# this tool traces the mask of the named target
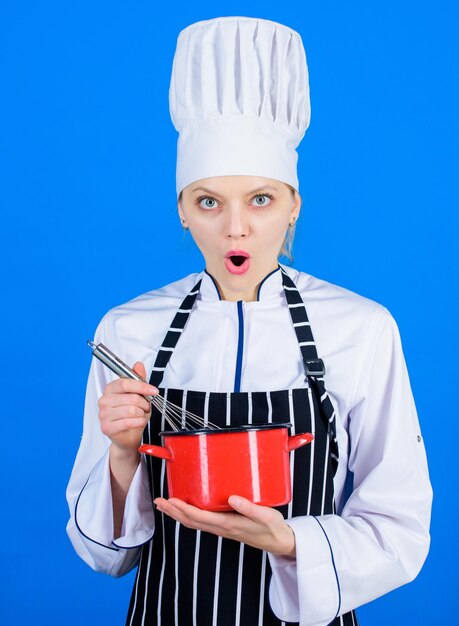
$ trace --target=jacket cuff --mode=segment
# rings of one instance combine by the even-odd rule
[[[297,562],[295,558],[275,555],[267,552],[272,572],[272,576],[269,588],[269,597],[271,608],[274,613],[280,620],[288,622],[299,622],[299,616],[298,582],[297,575]]]
[[[92,470],[88,479],[78,497],[75,508],[75,521],[78,531],[87,539],[102,546],[113,549],[128,549],[137,548],[151,539],[154,529],[154,517],[153,506],[148,483],[148,476],[143,458],[135,473],[127,495],[121,536],[115,540],[113,536],[113,517],[109,459],[108,449]]]
[[[269,592],[271,607],[276,616],[283,621],[299,621],[301,626],[327,626],[339,614],[340,604],[340,595],[339,582],[335,568],[332,547],[319,519],[328,517],[303,516],[285,520],[295,533],[296,549],[296,559],[269,554],[272,576]]]

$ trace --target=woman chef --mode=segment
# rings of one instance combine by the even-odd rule
[[[93,569],[119,577],[138,565],[127,624],[219,626],[358,624],[353,609],[415,578],[428,554],[431,493],[424,448],[396,324],[387,309],[375,302],[277,262],[283,246],[290,247],[300,207],[296,149],[308,126],[310,114],[306,59],[300,35],[288,27],[268,20],[243,17],[223,17],[192,24],[179,34],[169,94],[172,120],[178,132],[177,187],[179,214],[184,229],[189,229],[205,260],[205,269],[110,310],[96,329],[95,343],[104,343],[151,383],[118,378],[94,359],[88,381],[82,441],[67,491],[71,517],[67,530],[77,552]],[[141,440],[158,444],[166,425],[160,413],[151,412],[144,395],[158,393],[158,386],[178,405],[220,425],[292,422],[292,432],[315,432],[314,442],[291,453],[293,501],[278,509],[258,506],[235,494],[228,500],[235,513],[206,512],[167,496],[163,460],[141,458],[137,450]],[[326,233],[320,234],[326,255]]]

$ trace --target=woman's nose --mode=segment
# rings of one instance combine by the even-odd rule
[[[236,206],[228,207],[226,218],[225,227],[227,236],[236,239],[248,235],[249,231],[249,222],[246,208],[238,205]]]

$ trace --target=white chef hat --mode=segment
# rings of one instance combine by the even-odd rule
[[[289,27],[269,20],[249,17],[220,17],[191,24],[179,33],[173,64],[169,95],[170,112],[174,126],[179,133],[177,155],[176,185],[177,195],[190,183],[203,178],[226,175],[250,175],[272,178],[289,184],[298,190],[297,162],[298,158],[296,150],[309,125],[310,115],[308,72],[305,52],[300,35]]]

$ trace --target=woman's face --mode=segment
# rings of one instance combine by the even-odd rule
[[[277,259],[290,222],[300,214],[301,198],[297,192],[293,193],[287,185],[277,180],[260,177],[240,175],[212,177],[196,181],[184,188],[178,208],[180,217],[189,228],[194,240],[205,258],[207,270],[217,282],[224,300],[255,300],[257,287],[267,274],[277,268]]]

